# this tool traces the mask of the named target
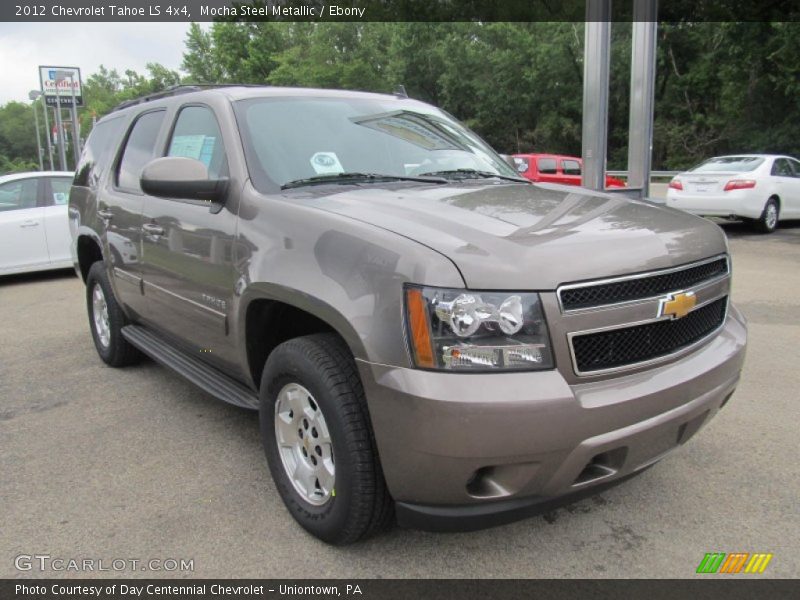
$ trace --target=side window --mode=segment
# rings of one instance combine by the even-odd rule
[[[73,181],[68,178],[50,178],[50,196],[45,199],[45,206],[57,205],[66,205],[68,202],[70,190]]]
[[[800,178],[800,161],[795,160],[790,158],[789,163],[793,170],[795,179],[796,178]]]
[[[574,160],[562,160],[562,170],[564,175],[581,176],[581,166],[579,162]]]
[[[557,171],[556,166],[556,160],[551,158],[541,158],[537,160],[538,169],[539,173],[546,174],[556,174]]]
[[[107,167],[113,155],[113,145],[117,140],[124,121],[121,117],[102,121],[93,128],[85,145],[78,164],[74,181],[75,186],[96,187],[102,174]]]
[[[195,159],[204,163],[208,169],[210,179],[215,179],[227,175],[228,168],[220,130],[216,119],[210,108],[202,106],[190,106],[180,109],[170,142],[167,156],[175,156]]]
[[[144,113],[137,119],[129,136],[117,172],[117,184],[119,188],[129,191],[141,192],[140,181],[141,172],[145,165],[153,159],[155,154],[155,144],[165,115],[164,111]]]
[[[37,206],[38,187],[38,180],[34,178],[15,180],[0,185],[0,212],[34,208]]]
[[[775,176],[784,177],[793,177],[794,175],[791,167],[789,163],[786,159],[779,158],[774,161],[773,166],[771,171],[771,175]]]

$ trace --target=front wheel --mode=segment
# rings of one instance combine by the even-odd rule
[[[777,227],[779,219],[779,207],[777,202],[774,198],[770,198],[767,202],[761,215],[755,222],[756,229],[762,233],[773,233]]]
[[[103,361],[114,367],[120,367],[136,363],[141,359],[141,353],[122,336],[121,329],[128,323],[123,311],[117,303],[103,262],[99,261],[93,264],[89,270],[86,281],[87,307],[91,332],[97,352]]]
[[[278,492],[289,511],[302,527],[325,542],[341,545],[354,542],[378,532],[392,522],[393,504],[384,481],[372,432],[364,394],[353,359],[344,343],[334,334],[317,334],[287,341],[272,351],[265,365],[260,392],[260,422],[262,439],[269,467]]]

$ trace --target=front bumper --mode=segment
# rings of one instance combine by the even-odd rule
[[[400,524],[427,529],[469,529],[505,522],[608,486],[643,470],[692,437],[716,413],[735,390],[744,358],[747,331],[742,315],[732,306],[724,328],[709,342],[680,359],[657,368],[594,382],[569,385],[558,371],[498,374],[456,374],[424,371],[358,362],[387,484],[397,504]]]

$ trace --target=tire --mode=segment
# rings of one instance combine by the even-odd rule
[[[364,392],[350,350],[336,334],[316,334],[289,340],[275,348],[266,361],[260,388],[260,424],[262,440],[272,478],[285,505],[297,522],[311,534],[330,544],[345,545],[366,538],[388,527],[393,521],[394,505],[385,484],[370,423]],[[289,475],[293,465],[299,468],[297,478]]]
[[[775,198],[770,198],[767,202],[761,215],[754,223],[756,230],[762,233],[771,233],[775,231],[778,225],[779,217],[779,205]]]
[[[141,359],[141,353],[122,336],[121,329],[129,323],[114,297],[103,261],[93,263],[88,273],[86,282],[87,306],[90,328],[96,349],[100,357],[104,362],[113,367],[121,367],[134,364]],[[105,306],[105,316],[101,313],[103,302]],[[102,299],[96,297],[97,292],[102,294]],[[95,312],[99,313],[99,319],[95,319]]]

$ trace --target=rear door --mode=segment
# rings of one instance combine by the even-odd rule
[[[790,186],[791,193],[786,195],[784,202],[783,216],[787,218],[800,218],[800,161],[793,159],[786,159],[792,171],[792,181]]]
[[[71,265],[70,245],[71,241],[67,208],[72,179],[68,177],[48,177],[43,179],[44,191],[44,209],[43,216],[49,259],[51,263],[56,264]]]
[[[153,159],[164,135],[162,129],[166,114],[166,109],[154,109],[138,115],[128,129],[127,135],[115,164],[110,184],[98,200],[98,214],[104,224],[103,242],[105,255],[110,257],[115,293],[125,306],[138,317],[142,317],[146,306],[142,282],[141,261],[142,215],[145,199],[139,181],[143,167]]]
[[[536,159],[538,174],[538,181],[556,183],[562,183],[561,177],[558,175],[557,160],[551,157],[541,157]]]
[[[41,176],[21,179],[17,179],[0,184],[0,273],[32,270],[49,267],[49,258],[46,241],[44,221],[44,209],[42,205],[42,191],[40,187]]]
[[[164,333],[178,340],[206,361],[227,366],[226,356],[232,356],[233,349],[227,334],[227,318],[233,298],[234,284],[237,276],[234,266],[234,242],[237,218],[230,202],[217,213],[211,212],[209,204],[195,201],[147,196],[144,203],[142,230],[142,257],[141,268],[147,302],[146,310],[147,320]],[[211,178],[228,177],[226,145],[231,146],[234,140],[224,140],[214,109],[204,104],[185,104],[176,113],[170,136],[166,141],[165,156],[179,156],[199,160],[205,164]]]

